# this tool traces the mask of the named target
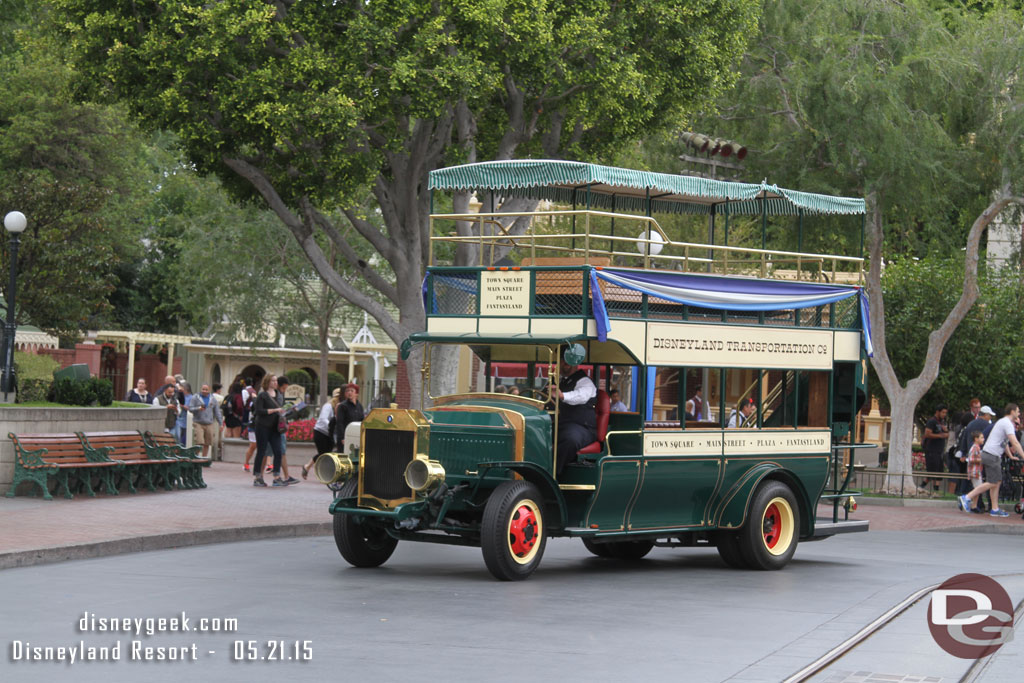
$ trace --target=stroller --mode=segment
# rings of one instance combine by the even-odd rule
[[[1024,462],[1017,460],[1011,460],[1004,458],[1002,464],[1002,480],[999,493],[1000,500],[1015,501],[1014,510],[1019,514],[1024,512]]]

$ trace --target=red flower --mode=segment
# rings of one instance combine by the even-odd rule
[[[293,421],[289,423],[288,428],[287,440],[294,442],[309,442],[313,441],[313,431],[316,421],[315,419]]]

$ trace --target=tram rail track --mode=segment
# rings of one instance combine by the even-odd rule
[[[820,657],[786,678],[783,683],[802,683],[827,669],[867,640],[943,584],[939,583],[922,588],[912,593],[854,634],[828,651]],[[994,655],[989,656],[973,661],[963,676],[959,679],[959,683],[972,683],[978,681]],[[1024,598],[1015,606],[1014,625],[1019,624],[1024,612]],[[1024,576],[1024,573],[1005,573],[991,577]]]

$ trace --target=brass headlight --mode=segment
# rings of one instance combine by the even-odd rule
[[[324,484],[328,484],[345,481],[351,477],[354,469],[352,462],[347,456],[337,453],[323,453],[317,459],[315,465],[315,473],[320,482]]]
[[[411,489],[421,492],[430,490],[437,487],[445,478],[445,471],[442,465],[437,461],[418,456],[410,461],[405,470],[404,477],[406,483]]]

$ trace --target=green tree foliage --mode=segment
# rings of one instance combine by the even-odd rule
[[[976,12],[955,4],[938,10],[921,0],[894,3],[881,0],[847,0],[825,4],[801,0],[765,2],[760,34],[744,59],[740,82],[723,107],[724,117],[705,121],[717,134],[742,141],[751,148],[748,167],[778,183],[826,193],[864,195],[868,200],[869,289],[875,348],[873,367],[892,407],[893,426],[889,468],[894,475],[909,470],[911,427],[915,408],[937,378],[943,349],[978,297],[977,269],[982,235],[1000,210],[1022,201],[1024,112],[1020,72],[1024,59],[1020,12],[995,5]],[[963,275],[952,305],[939,314],[940,324],[927,333],[927,353],[917,357],[917,369],[899,376],[889,354],[903,351],[890,345],[881,282],[882,254],[951,257],[965,247]],[[816,251],[856,253],[855,233],[828,228],[806,246]]]
[[[757,4],[751,0],[642,0],[626,3],[592,0],[395,1],[346,3],[147,0],[53,0],[56,32],[95,87],[124,101],[146,124],[176,132],[198,170],[217,173],[239,196],[260,196],[290,230],[323,279],[349,301],[372,314],[396,343],[425,324],[418,290],[427,256],[427,171],[446,164],[492,158],[593,156],[675,121],[707,103],[733,81],[732,66],[752,28]],[[367,187],[380,207],[383,229],[353,208]],[[315,235],[326,236],[357,277],[340,277]],[[380,256],[365,260],[354,244],[356,234]],[[351,282],[366,282],[389,304],[384,306]],[[352,229],[350,237],[340,228],[340,214]],[[414,395],[420,377],[412,372]]]
[[[29,224],[22,236],[17,265],[18,281],[16,312],[18,322],[32,323],[66,338],[76,337],[83,325],[102,318],[110,311],[108,297],[114,286],[113,270],[139,253],[138,233],[131,218],[138,197],[135,164],[140,146],[136,132],[115,107],[75,103],[71,95],[71,73],[44,44],[18,44],[19,49],[5,48],[0,52],[0,214],[17,209],[26,215]],[[8,243],[3,239],[0,256],[4,272],[9,266]]]
[[[951,412],[965,409],[970,399],[976,397],[1000,413],[1005,403],[1020,400],[1021,388],[1024,384],[1024,347],[1020,343],[1020,332],[1024,327],[1024,288],[1016,272],[986,273],[980,280],[979,304],[973,307],[950,338],[942,353],[941,370],[936,380],[918,405],[917,419],[929,418],[937,404],[943,403],[950,407]],[[886,303],[887,339],[894,369],[899,376],[910,376],[917,372],[928,349],[928,334],[941,324],[947,312],[955,305],[963,279],[963,261],[955,258],[934,258],[917,261],[905,257],[887,263],[882,281]],[[884,394],[877,378],[872,377],[872,392],[884,399]]]

